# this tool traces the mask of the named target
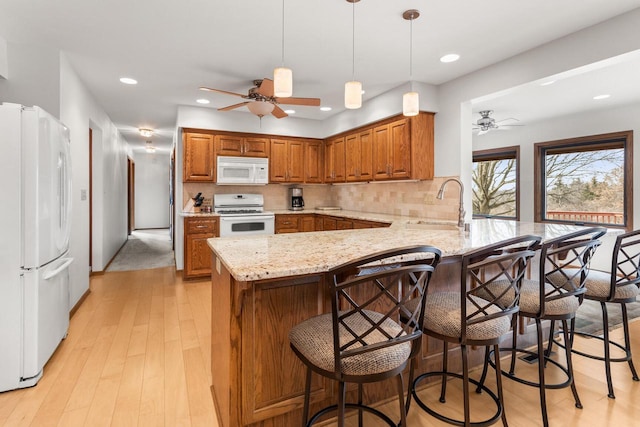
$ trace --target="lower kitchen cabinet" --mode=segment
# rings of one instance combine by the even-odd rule
[[[275,233],[278,234],[284,233],[307,232],[314,231],[316,230],[315,223],[315,214],[277,214],[275,220]]]
[[[321,231],[351,229],[378,228],[389,227],[391,223],[346,218],[320,214],[276,214],[275,219],[275,234],[286,233]]]
[[[186,279],[209,276],[211,273],[211,251],[207,244],[207,239],[219,236],[219,222],[217,217],[186,217],[184,221],[184,268],[183,275]]]

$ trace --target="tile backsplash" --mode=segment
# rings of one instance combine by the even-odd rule
[[[444,200],[437,200],[436,195],[441,185],[447,177],[437,177],[432,180],[413,182],[414,181],[325,185],[294,185],[272,184],[261,186],[220,186],[213,184],[183,183],[183,207],[191,197],[201,192],[209,203],[214,193],[228,194],[233,193],[262,193],[264,197],[266,210],[279,210],[288,208],[287,200],[288,188],[293,186],[303,188],[305,205],[308,210],[320,206],[339,206],[346,210],[420,217],[441,220],[457,220],[459,192],[457,187],[452,185],[447,187]]]

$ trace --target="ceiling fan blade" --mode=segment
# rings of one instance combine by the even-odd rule
[[[511,127],[522,126],[526,126],[523,124],[501,124],[500,127]]]
[[[263,96],[268,97],[273,97],[274,93],[274,85],[272,80],[265,77],[259,87],[255,90],[255,92]]]
[[[271,114],[277,118],[280,119],[288,116],[288,114],[283,111],[279,106],[275,105],[274,104],[274,108]]]
[[[289,97],[285,98],[276,98],[276,102],[280,104],[290,105],[313,106],[320,106],[321,101],[320,98],[304,98]]]
[[[226,107],[218,108],[218,111],[227,111],[235,109],[246,105],[250,103],[250,101],[247,101],[232,105]]]
[[[478,136],[483,135],[489,132],[488,130],[481,130],[478,132]]]
[[[519,119],[513,118],[504,118],[506,119],[502,119],[495,122],[499,123],[511,120],[516,121],[520,121]]]
[[[205,87],[201,87],[198,89],[205,91],[216,92],[231,95],[245,98],[248,96],[240,94],[232,92],[217,89]]]

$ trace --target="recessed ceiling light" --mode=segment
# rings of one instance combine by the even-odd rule
[[[120,77],[120,82],[129,85],[135,85],[138,83],[135,79],[127,77],[122,77],[121,79]]]
[[[285,113],[290,114],[295,114],[296,112],[296,111],[292,109],[291,109],[284,110]]]
[[[365,90],[363,90],[362,89],[361,94],[365,94]]]
[[[146,138],[148,138],[152,136],[154,132],[152,129],[146,128],[140,128],[139,131],[140,135]]]
[[[323,111],[331,111],[332,109],[331,107],[323,106],[325,107],[320,107],[320,110]]]
[[[594,100],[599,100],[608,98],[611,96],[608,94],[601,94],[603,95],[598,95],[593,97]]]
[[[197,99],[196,102],[200,104],[209,104],[210,102],[209,100],[205,99]]]
[[[549,80],[551,81],[547,81],[540,84],[540,86],[547,86],[555,83],[557,81],[553,80]]]
[[[460,57],[460,55],[451,53],[453,54],[448,54],[441,57],[440,60],[440,61],[444,63],[448,63],[457,61]]]

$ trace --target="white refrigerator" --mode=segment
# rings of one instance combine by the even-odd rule
[[[5,103],[0,106],[0,193],[2,200],[0,218],[0,392],[35,385],[42,376],[44,366],[67,333],[69,322],[69,266],[74,260],[68,256],[70,229],[71,195],[70,145],[68,129],[55,118],[40,108]]]

